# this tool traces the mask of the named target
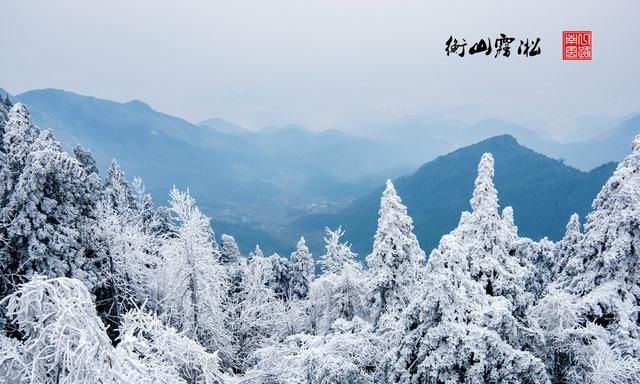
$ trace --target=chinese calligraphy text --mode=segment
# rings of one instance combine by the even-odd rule
[[[488,56],[492,54],[494,58],[503,57],[510,57],[512,53],[512,48],[514,48],[516,54],[527,57],[533,57],[541,54],[542,50],[540,44],[541,38],[519,40],[519,45],[514,37],[510,37],[505,34],[501,34],[492,41],[491,37],[483,38],[469,45],[469,48],[467,49],[468,44],[464,38],[460,39],[450,36],[445,43],[445,51],[447,56],[456,55],[463,58],[466,54],[470,55],[481,54]]]

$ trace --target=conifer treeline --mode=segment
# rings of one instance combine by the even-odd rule
[[[325,253],[316,257],[323,273],[315,276],[315,261],[302,237],[290,257],[265,256],[259,247],[245,257],[230,234],[217,238],[188,191],[170,190],[168,207],[155,207],[139,178],[129,181],[115,160],[102,180],[91,152],[78,146],[70,156],[48,131],[36,128],[25,106],[0,100],[0,307],[2,314],[0,341],[0,382],[13,383],[588,383],[640,383],[640,281],[638,255],[640,248],[640,136],[635,139],[631,152],[599,193],[581,231],[578,215],[570,217],[565,237],[556,243],[519,237],[511,207],[500,209],[493,181],[494,163],[490,153],[481,157],[469,212],[462,213],[458,227],[444,237],[427,258],[413,232],[413,222],[390,180],[381,198],[378,227],[365,269],[342,237],[345,231],[327,229]]]

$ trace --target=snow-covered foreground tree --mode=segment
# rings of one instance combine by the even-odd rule
[[[309,318],[309,329],[311,333],[323,335],[329,333],[335,321],[339,319],[351,321],[355,318],[368,319],[371,314],[366,302],[368,296],[367,283],[368,279],[360,264],[355,260],[356,254],[352,252],[349,245],[340,241],[345,232],[340,228],[333,231],[327,228],[326,230],[325,245],[326,253],[322,255],[319,262],[324,270],[323,274],[313,282],[307,302],[307,311]]]
[[[177,332],[174,328],[168,327],[155,317],[140,310],[133,310],[125,315],[122,323],[119,349],[138,362],[144,375],[137,383],[187,383],[216,384],[225,382],[225,377],[220,371],[220,362],[217,353],[210,353],[202,346],[182,333]]]
[[[530,325],[526,315],[526,308],[533,298],[524,285],[532,277],[533,269],[513,255],[515,234],[512,219],[506,214],[504,219],[498,213],[497,193],[493,185],[493,157],[485,153],[480,162],[471,204],[472,213],[463,213],[458,227],[450,234],[443,237],[438,247],[430,255],[419,296],[402,315],[402,340],[390,357],[390,380],[405,383],[464,383],[501,382],[542,383],[548,382],[544,363],[534,353],[543,342]]]
[[[0,170],[1,187],[0,225],[3,241],[0,245],[0,265],[4,279],[1,295],[11,292],[11,284],[22,282],[34,274],[43,274],[49,276],[76,276],[92,288],[100,283],[100,273],[95,255],[88,240],[88,230],[94,222],[91,216],[93,198],[96,194],[95,185],[77,160],[65,152],[49,131],[39,131],[33,124],[28,110],[20,103],[10,109],[2,142],[6,160]]]
[[[253,383],[307,383],[328,384],[332,383],[341,384],[383,382],[376,377],[379,373],[379,360],[384,350],[378,338],[372,330],[370,323],[359,319],[351,321],[340,320],[335,322],[332,331],[326,335],[317,335],[301,334],[290,336],[282,342],[260,350],[256,354],[257,364],[246,375],[246,379]]]
[[[290,259],[292,266],[291,280],[289,284],[290,291],[289,296],[292,299],[304,299],[307,295],[315,275],[315,267],[312,255],[309,251],[303,236],[302,236],[297,245],[296,251],[292,253]]]
[[[20,341],[3,339],[4,348],[0,352],[0,372],[8,383],[90,383],[99,381],[105,383],[137,382],[142,376],[137,364],[126,355],[113,347],[103,324],[97,315],[94,304],[87,289],[79,280],[66,278],[56,278],[48,280],[38,276],[20,287],[18,291],[5,298],[8,319],[18,329],[22,336]]]
[[[152,307],[157,307],[156,295],[158,291],[156,273],[160,260],[157,250],[158,239],[145,223],[144,212],[129,199],[131,195],[127,185],[122,179],[122,187],[117,194],[113,190],[103,196],[96,204],[95,211],[96,219],[95,233],[94,238],[98,240],[95,248],[105,265],[105,281],[101,289],[97,292],[103,301],[108,323],[111,327],[117,327],[125,313],[130,309],[149,301]],[[143,195],[139,197],[140,201],[144,199]]]
[[[565,237],[556,243],[519,237],[510,206],[499,211],[498,193],[493,184],[494,162],[490,153],[481,157],[469,212],[462,213],[458,227],[443,237],[427,261],[414,233],[412,220],[390,181],[381,198],[378,225],[366,269],[356,259],[340,228],[326,231],[324,254],[317,259],[322,273],[316,276],[314,259],[302,237],[288,259],[277,255],[265,256],[259,246],[246,257],[230,235],[221,235],[219,247],[209,221],[186,191],[171,190],[169,208],[155,207],[139,178],[131,183],[114,160],[103,181],[90,151],[78,146],[71,157],[50,133],[34,127],[27,108],[0,99],[0,301],[0,383],[388,383],[640,383],[640,283],[638,259],[640,246],[640,136],[633,141],[632,150],[597,196],[582,228],[577,214],[568,219]]]
[[[553,291],[534,308],[544,333],[550,340],[548,365],[558,381],[606,383],[621,383],[640,382],[640,277],[638,273],[640,262],[640,134],[632,143],[632,153],[624,159],[593,202],[593,211],[587,216],[584,234],[580,234],[576,223],[569,223],[567,233],[559,248],[560,264],[559,275]]]
[[[225,326],[225,315],[223,308],[227,300],[228,284],[228,277],[220,262],[220,253],[215,244],[213,234],[207,217],[201,213],[195,205],[195,200],[186,192],[181,192],[174,188],[171,192],[170,208],[176,223],[175,235],[165,238],[160,248],[160,252],[163,262],[159,272],[161,298],[158,306],[161,318],[190,337],[215,351],[219,351],[223,357],[230,356],[231,334]]]
[[[113,346],[99,317],[86,287],[77,279],[62,278],[46,279],[38,276],[20,287],[18,291],[7,297],[7,316],[22,334],[21,341],[0,337],[0,373],[7,383],[58,383],[70,384],[93,383],[193,383],[212,384],[224,382],[219,368],[217,355],[209,353],[194,341],[165,326],[156,318],[137,309],[125,315],[121,331],[121,342],[117,348]]]
[[[388,180],[381,199],[377,231],[374,237],[373,250],[367,259],[372,281],[372,290],[375,309],[373,317],[375,327],[380,326],[384,329],[393,330],[402,311],[408,304],[419,276],[425,257],[424,252],[420,247],[417,239],[413,232],[413,222],[390,180]]]

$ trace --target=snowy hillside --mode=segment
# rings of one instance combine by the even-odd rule
[[[242,254],[232,234],[217,236],[189,190],[170,189],[168,207],[156,206],[139,178],[128,180],[116,161],[101,179],[92,153],[80,147],[68,154],[50,131],[37,129],[26,106],[0,100],[0,314],[0,383],[345,383],[640,383],[640,135],[631,144],[631,150],[599,192],[586,218],[571,216],[561,241],[535,240],[520,236],[516,224],[519,211],[501,206],[494,179],[501,171],[490,152],[479,155],[467,212],[460,212],[458,225],[442,237],[430,255],[425,254],[414,231],[414,223],[393,183],[388,180],[379,202],[377,226],[365,265],[359,262],[339,227],[325,229],[325,248],[317,258],[321,274],[315,274],[316,263],[303,237],[290,255],[265,255],[258,245],[249,255]]]

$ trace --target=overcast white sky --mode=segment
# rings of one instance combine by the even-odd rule
[[[195,122],[214,115],[252,128],[296,122],[314,129],[340,128],[345,129],[408,115],[446,116],[468,119],[495,117],[526,124],[546,135],[557,136],[573,126],[577,117],[595,114],[618,116],[640,111],[640,21],[640,1],[632,0],[501,1],[351,0],[162,0],[23,0],[2,2],[0,17],[0,86],[15,94],[32,89],[53,87],[120,101],[140,99],[160,110]],[[443,46],[450,33],[473,41],[486,36],[493,38],[502,31],[517,38],[542,38],[542,54],[534,58],[513,56],[509,59],[480,56],[446,57]],[[564,62],[561,58],[561,31],[569,29],[593,29],[594,59],[590,62]]]

